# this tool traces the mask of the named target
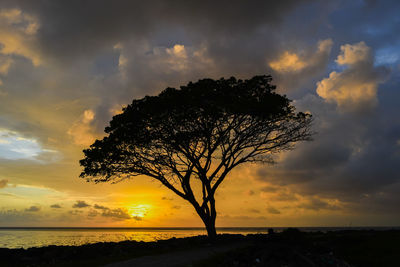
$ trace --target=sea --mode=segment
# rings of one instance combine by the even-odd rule
[[[28,228],[0,227],[0,248],[22,248],[41,247],[53,245],[60,246],[76,246],[100,242],[118,242],[127,240],[148,242],[173,238],[179,238],[202,235],[206,235],[205,228],[67,228],[48,228],[40,227]],[[253,234],[268,234],[268,229],[272,228],[276,232],[280,232],[288,228],[286,227],[236,227],[234,228],[217,228],[218,234],[240,234],[244,235]],[[325,232],[343,230],[365,230],[370,229],[377,230],[400,229],[400,227],[297,227],[299,230],[308,232],[319,231]]]

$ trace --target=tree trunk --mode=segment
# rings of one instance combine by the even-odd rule
[[[208,212],[205,211],[196,201],[193,196],[187,200],[191,203],[202,220],[206,228],[208,237],[211,240],[215,240],[217,236],[216,227],[215,228],[216,217],[217,213],[215,207],[215,200],[213,196],[211,197],[209,201],[210,205]]]
[[[201,218],[206,228],[208,237],[211,240],[215,240],[217,236],[216,228],[215,226],[216,218],[215,201],[213,198],[210,202],[210,211],[208,214],[198,206],[199,207],[195,209]]]
[[[217,236],[215,224],[216,218],[216,213],[212,214],[209,215],[204,212],[198,205],[194,205],[195,209],[199,216],[202,220],[206,228],[207,232],[207,234],[210,240],[214,240]]]
[[[209,220],[203,221],[206,227],[208,237],[212,240],[215,240],[217,236],[215,224],[215,218],[209,218],[207,219]]]

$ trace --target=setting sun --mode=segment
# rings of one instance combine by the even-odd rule
[[[137,204],[139,205],[134,205],[129,207],[129,214],[134,218],[141,218],[145,217],[148,213],[151,207],[151,205],[147,204]]]

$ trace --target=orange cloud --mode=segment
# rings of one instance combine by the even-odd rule
[[[80,118],[70,127],[67,133],[72,137],[74,143],[78,145],[82,145],[87,146],[93,143],[93,142],[96,138],[96,136],[92,129],[91,124],[95,117],[95,114],[93,110],[88,109],[84,111]]]
[[[337,64],[342,65],[353,65],[362,62],[367,62],[372,60],[371,51],[371,49],[364,43],[366,42],[360,42],[358,43],[353,45],[347,44],[341,46],[341,55],[340,53],[336,60]]]
[[[317,65],[322,57],[325,57],[330,54],[331,49],[333,42],[329,38],[325,40],[319,41],[318,45],[317,52],[312,54],[306,53],[301,54],[297,54],[292,52],[286,51],[276,60],[269,63],[269,66],[274,70],[280,73],[297,72],[302,71],[303,69],[311,67]]]
[[[269,66],[274,70],[275,70],[279,72],[293,72],[298,71],[302,69],[306,66],[305,62],[301,61],[297,54],[288,52],[289,51],[285,51],[284,53],[278,60],[270,62]]]
[[[378,104],[377,95],[378,84],[383,80],[378,69],[374,67],[371,49],[363,42],[352,45],[348,44],[341,46],[341,52],[336,61],[338,65],[346,65],[349,67],[341,72],[332,71],[329,75],[329,77],[324,79],[317,83],[317,87],[316,91],[319,96],[323,98],[328,102],[335,102],[342,111],[354,111],[372,108]]]
[[[39,23],[36,18],[28,14],[23,13],[20,9],[2,9],[0,12],[0,45],[1,43],[0,53],[4,55],[19,55],[30,59],[35,66],[41,65],[42,60],[35,44],[36,40],[35,35],[39,27]]]

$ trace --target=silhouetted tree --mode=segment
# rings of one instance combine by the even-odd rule
[[[148,96],[134,101],[124,109],[122,114],[114,116],[105,131],[108,135],[101,140],[97,140],[88,149],[84,150],[85,158],[79,162],[85,168],[80,176],[95,182],[115,182],[138,175],[146,175],[159,181],[169,189],[193,205],[206,227],[208,236],[212,238],[216,236],[215,222],[217,214],[215,204],[215,192],[231,170],[241,164],[248,162],[270,163],[274,153],[293,148],[295,141],[310,140],[311,115],[303,113],[296,113],[288,98],[274,92],[276,87],[271,84],[272,76],[256,76],[248,80],[238,80],[234,78],[217,80],[205,79],[181,87],[181,89],[167,88],[157,96]]]

